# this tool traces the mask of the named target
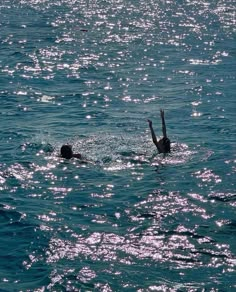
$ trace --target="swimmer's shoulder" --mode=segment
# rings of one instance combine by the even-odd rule
[[[83,159],[81,154],[79,153],[75,154],[73,154],[72,157],[75,158],[79,159]]]

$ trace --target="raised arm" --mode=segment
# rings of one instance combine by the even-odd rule
[[[164,110],[161,109],[160,111],[162,123],[162,127],[163,137],[166,138],[167,138],[166,127],[164,114]]]
[[[156,146],[159,152],[161,152],[161,149],[156,137],[155,133],[152,126],[152,121],[151,120],[147,120],[149,124],[149,129],[150,127],[153,142]]]

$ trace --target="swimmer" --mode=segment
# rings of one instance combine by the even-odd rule
[[[153,142],[156,146],[158,150],[159,153],[169,153],[170,151],[170,141],[168,137],[167,137],[165,121],[164,114],[164,110],[161,109],[160,111],[162,123],[162,126],[163,138],[161,138],[158,142],[155,133],[152,126],[152,122],[151,120],[147,120],[149,124],[149,129],[150,127]]]
[[[74,154],[72,150],[72,146],[70,145],[64,145],[61,147],[60,154],[61,152],[61,157],[65,158],[66,159],[76,158],[80,159],[82,158],[81,154],[77,153],[79,154]]]

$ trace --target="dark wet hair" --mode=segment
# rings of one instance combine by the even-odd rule
[[[169,153],[171,148],[170,147],[170,142],[169,138],[165,137],[164,136],[163,141],[165,143],[163,143],[165,151],[165,153]]]
[[[61,156],[64,158],[68,159],[72,158],[73,154],[72,147],[69,145],[63,145],[61,148]]]

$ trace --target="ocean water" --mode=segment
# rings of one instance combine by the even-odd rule
[[[236,10],[234,0],[182,0],[125,0],[110,1],[90,0],[0,0],[0,119],[0,291],[232,291],[236,291],[236,237],[235,148],[236,40],[235,36]],[[151,119],[156,133],[161,136],[160,108],[165,110],[167,132],[171,142],[172,152],[165,157],[158,153],[151,140],[147,119]],[[60,145],[70,143],[75,151],[83,154],[84,160],[64,160],[59,157]]]

